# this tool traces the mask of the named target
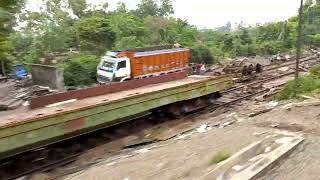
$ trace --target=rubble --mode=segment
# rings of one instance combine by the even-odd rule
[[[242,170],[243,168],[244,170],[244,167],[240,165],[236,165],[232,167],[232,169],[238,172]]]
[[[286,72],[290,70],[291,68],[287,66],[279,68],[278,69],[279,71]]]
[[[272,150],[270,146],[269,146],[265,148],[265,153],[267,153],[271,151]]]
[[[270,101],[267,105],[266,103],[266,108],[270,109],[273,108],[274,108],[279,105],[279,102],[275,101]]]
[[[8,79],[9,78],[1,75],[0,75],[0,82],[6,82]]]
[[[258,136],[268,133],[266,132],[257,132],[253,133],[254,136]]]
[[[233,124],[237,121],[234,120],[233,121],[229,121],[224,123],[219,126],[219,128],[224,128]]]
[[[264,113],[270,112],[272,109],[265,109],[263,110],[262,110],[255,112],[249,114],[249,117],[254,117]]]
[[[279,92],[279,88],[273,88],[271,89],[267,92],[255,98],[255,100],[261,102],[265,101],[268,97],[270,97]]]
[[[141,154],[149,152],[151,149],[152,148],[143,148],[136,151],[137,154]]]
[[[183,134],[174,139],[179,140],[183,140],[187,138],[188,137],[190,137],[190,135]]]
[[[320,102],[318,99],[317,101],[307,102],[295,103],[294,105],[295,107],[299,107],[314,106],[320,106]]]
[[[292,142],[293,140],[293,138],[291,137],[285,137],[275,140],[275,143],[280,144],[288,144]]]
[[[0,107],[0,111],[5,111],[12,110],[16,109],[21,106],[27,106],[29,105],[29,101],[32,97],[37,96],[41,96],[53,93],[54,92],[56,92],[48,87],[44,87],[36,85],[32,85],[32,80],[28,79],[20,79],[22,80],[18,80],[14,81],[13,90],[11,90],[7,96],[2,99],[1,98]]]
[[[298,95],[296,96],[300,97],[304,99],[313,99],[313,97],[304,95]]]
[[[299,68],[301,70],[305,72],[309,72],[309,70],[305,68],[300,65]]]
[[[258,109],[253,112],[249,114],[249,117],[254,117],[259,115],[262,114],[272,111],[273,109],[279,105],[279,102],[275,101],[271,101],[269,102]]]
[[[201,125],[200,127],[196,129],[198,131],[196,132],[203,133],[204,133],[212,129],[211,127],[206,124]]]
[[[248,162],[255,162],[261,159],[266,155],[263,154],[259,154],[249,159]]]
[[[242,122],[246,120],[246,119],[240,117],[236,114],[232,117],[238,122]]]
[[[290,111],[292,109],[293,103],[288,103],[290,104],[286,104],[280,108]]]

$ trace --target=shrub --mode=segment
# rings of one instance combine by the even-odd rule
[[[277,99],[282,100],[290,99],[292,98],[296,98],[297,96],[298,95],[311,92],[315,90],[320,88],[320,79],[312,75],[307,75],[309,76],[305,76],[301,77],[297,80],[293,80],[287,83],[283,89],[277,97]]]
[[[190,52],[191,52],[190,62],[195,63],[200,63],[204,62],[206,64],[213,64],[215,63],[215,59],[211,52],[210,51],[207,47],[203,45],[201,45],[191,48]]]
[[[281,42],[277,41],[266,41],[260,44],[259,45],[259,54],[264,55],[268,55],[277,54],[280,50],[280,52],[284,50],[283,49],[281,46]]]
[[[320,64],[313,66],[310,71],[310,73],[311,75],[317,77],[315,78],[320,78]]]
[[[97,56],[91,55],[74,55],[69,57],[64,65],[64,75],[65,85],[68,86],[73,86],[90,85],[95,83],[96,81],[96,69],[99,62],[99,60]]]
[[[209,165],[211,165],[216,164],[225,160],[229,158],[231,155],[229,151],[223,150],[224,151],[220,151],[215,154],[209,161]]]

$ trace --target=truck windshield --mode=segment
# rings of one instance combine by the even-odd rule
[[[104,70],[108,72],[113,72],[115,67],[115,63],[113,62],[108,61],[104,61],[101,67],[99,68],[102,70]]]

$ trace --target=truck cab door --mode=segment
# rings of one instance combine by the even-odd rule
[[[115,73],[115,77],[117,78],[130,77],[131,73],[131,71],[129,59],[125,59],[123,60],[119,60],[117,64],[117,67]]]

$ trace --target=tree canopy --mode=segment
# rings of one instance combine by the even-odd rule
[[[214,29],[199,29],[185,20],[172,17],[174,10],[171,0],[141,0],[136,9],[128,9],[125,3],[119,2],[114,10],[110,10],[108,2],[93,6],[85,0],[43,0],[44,4],[40,11],[20,10],[24,4],[24,0],[1,0],[0,5],[0,57],[16,62],[41,63],[41,58],[54,54],[68,54],[71,48],[79,51],[77,56],[68,56],[63,60],[56,62],[64,67],[70,62],[78,64],[89,63],[78,56],[83,56],[95,61],[108,50],[113,49],[117,50],[177,43],[192,50],[191,62],[204,62],[210,65],[224,58],[239,56],[270,55],[293,50],[296,42],[297,17],[291,17],[286,21],[269,23],[252,27],[244,27],[241,22],[237,28],[232,28],[230,21],[224,26]],[[304,29],[306,44],[311,46],[320,45],[320,3],[313,4],[308,1],[304,5],[305,19]],[[19,21],[23,24],[18,31],[14,31],[15,17],[19,17]],[[89,69],[82,68],[84,73]],[[87,83],[92,81],[80,81]],[[80,68],[85,66],[76,65]],[[95,71],[92,67],[90,71]]]
[[[1,74],[5,74],[6,69],[8,69],[8,61],[10,54],[11,47],[9,39],[9,34],[14,31],[13,30],[13,26],[14,27],[16,23],[15,18],[16,12],[17,14],[24,5],[24,1],[22,0],[2,0],[0,3],[0,66],[1,66],[0,70]]]

